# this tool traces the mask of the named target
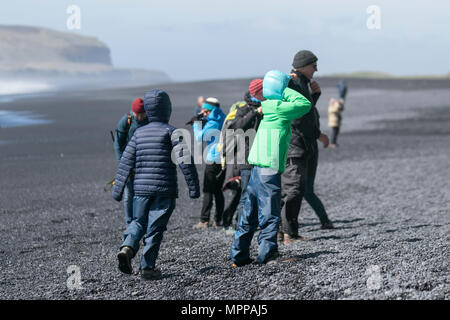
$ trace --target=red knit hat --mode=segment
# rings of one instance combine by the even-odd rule
[[[266,99],[264,98],[263,93],[263,79],[255,79],[251,81],[249,87],[249,91],[252,96],[258,100],[262,101]]]
[[[145,113],[144,104],[144,103],[143,99],[139,98],[138,98],[133,102],[132,107],[132,111],[135,113]]]

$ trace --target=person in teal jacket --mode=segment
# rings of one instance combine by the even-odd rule
[[[209,226],[210,214],[213,203],[213,198],[215,199],[216,211],[213,226],[218,226],[221,224],[225,201],[222,189],[225,176],[222,172],[220,151],[217,148],[220,136],[220,132],[226,116],[221,109],[219,100],[210,96],[203,102],[201,112],[203,116],[203,122],[198,121],[197,115],[192,120],[195,139],[198,142],[206,141],[207,148],[206,161],[203,184],[203,205],[201,213],[200,222],[193,227],[196,228],[204,228]]]
[[[280,71],[275,70],[267,72],[263,81],[263,95],[267,100],[261,102],[263,116],[250,151],[248,162],[254,166],[251,172],[251,176],[247,189],[247,198],[238,222],[238,226],[230,252],[234,267],[242,266],[253,262],[249,255],[251,241],[258,225],[261,229],[258,237],[259,251],[257,262],[263,264],[278,257],[277,233],[280,221],[281,205],[281,175],[285,169],[286,161],[291,133],[291,124],[293,120],[301,117],[309,112],[311,108],[311,104],[303,95],[287,87],[290,79],[289,75]]]
[[[133,102],[131,111],[123,116],[118,122],[115,134],[114,144],[114,148],[117,159],[119,162],[128,143],[131,139],[136,129],[149,123],[145,112],[143,99],[139,98]],[[124,205],[124,212],[125,222],[127,226],[131,223],[133,216],[133,199],[134,195],[133,184],[134,180],[132,174],[126,183],[123,197]]]

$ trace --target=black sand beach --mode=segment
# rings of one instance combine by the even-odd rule
[[[162,280],[144,283],[137,275],[122,275],[117,268],[116,256],[124,227],[122,203],[117,203],[103,189],[105,183],[114,177],[117,165],[109,132],[135,99],[154,87],[66,92],[0,103],[0,110],[31,112],[50,122],[31,126],[0,128],[0,299],[450,299],[449,261],[450,255],[450,80],[374,80],[348,79],[349,92],[339,140],[340,148],[321,149],[316,189],[337,229],[323,231],[317,218],[305,202],[302,209],[300,233],[313,240],[279,247],[281,255],[276,262],[263,266],[251,265],[236,269],[231,267],[229,252],[232,239],[220,229],[192,230],[200,215],[201,199],[189,200],[183,175],[179,172],[180,195],[163,241],[157,263],[164,276]],[[217,96],[226,112],[232,103],[241,100],[250,79],[239,79],[160,85],[169,93],[173,106],[171,124],[180,128],[191,117],[197,95]],[[318,79],[323,92],[318,104],[323,132],[330,133],[327,123],[328,98],[337,96],[337,79]],[[67,269],[72,265],[80,267],[82,286],[78,289],[69,289]],[[132,265],[137,272],[139,259],[135,259]],[[253,240],[252,249],[256,253],[257,243]]]

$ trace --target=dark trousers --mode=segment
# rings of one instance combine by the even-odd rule
[[[332,131],[331,142],[333,144],[337,144],[337,138],[339,134],[340,128],[341,127],[332,127]]]
[[[309,157],[295,158],[288,158],[285,171],[282,176],[282,201],[281,224],[280,231],[291,236],[297,236],[299,227],[298,218],[300,211],[303,198],[307,201],[319,218],[322,224],[330,221],[321,200],[316,195],[314,191],[314,184],[318,161],[318,151],[314,150]]]
[[[237,188],[239,189],[232,190],[231,200],[229,202],[226,208],[223,213],[223,226],[226,227],[231,226],[234,214],[240,202],[241,194],[241,188]]]
[[[223,213],[223,227],[227,227],[231,226],[234,214],[240,202],[242,189],[241,188],[241,183],[237,184],[229,184],[227,189],[231,190],[231,197],[228,201],[227,205]],[[226,175],[226,180],[227,182],[240,176],[240,172],[239,168],[237,164],[229,164],[226,169],[227,170]]]
[[[219,224],[221,222],[224,209],[224,197],[222,189],[223,184],[225,176],[224,175],[218,176],[221,171],[221,166],[218,164],[207,164],[205,168],[204,176],[203,189],[204,196],[203,197],[203,205],[200,218],[201,222],[209,222],[211,210],[213,203],[213,198],[215,201],[216,210],[215,215],[215,222]]]
[[[237,209],[237,213],[236,220],[238,221],[240,216],[242,213],[245,202],[247,198],[247,188],[250,180],[251,174],[251,169],[242,169],[240,170],[241,180],[241,194],[239,204]]]

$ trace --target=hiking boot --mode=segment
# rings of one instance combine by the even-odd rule
[[[243,261],[238,263],[239,262],[234,262],[232,263],[232,267],[235,268],[241,267],[252,263],[253,261],[253,259],[249,258]]]
[[[208,222],[200,222],[202,221],[199,222],[193,226],[193,229],[203,229],[208,227]]]
[[[133,249],[129,247],[126,246],[121,249],[117,256],[119,263],[119,270],[124,273],[127,274],[132,274],[132,270],[131,259],[133,258],[134,254]]]
[[[151,269],[148,269],[140,270],[140,275],[142,279],[147,280],[157,280],[162,278],[162,274],[160,270],[155,268]]]
[[[334,227],[331,221],[329,221],[324,223],[323,223],[321,227],[321,229],[334,229]]]
[[[284,234],[284,239],[283,243],[286,245],[294,242],[303,241],[309,241],[312,239],[297,235],[295,236],[291,236],[288,234]]]
[[[277,241],[279,242],[283,242],[284,240],[284,233],[280,232],[277,232]]]

